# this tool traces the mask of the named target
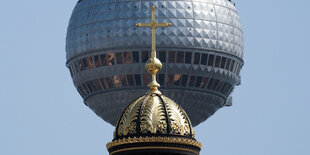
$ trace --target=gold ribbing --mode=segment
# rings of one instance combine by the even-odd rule
[[[166,27],[171,26],[171,23],[157,23],[155,19],[155,6],[153,6],[152,9],[152,14],[151,19],[152,19],[150,23],[137,23],[136,26],[139,27],[147,27],[151,28],[152,32],[152,43],[151,56],[149,60],[147,62],[145,66],[148,71],[152,76],[152,82],[148,84],[148,86],[150,89],[151,90],[147,93],[152,93],[161,94],[161,93],[158,89],[158,87],[160,87],[156,80],[156,75],[162,67],[162,64],[158,58],[157,60],[156,53],[156,28],[159,27]]]

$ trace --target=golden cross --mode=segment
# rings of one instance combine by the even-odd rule
[[[155,6],[152,6],[152,14],[151,19],[152,19],[150,23],[138,23],[137,22],[136,27],[148,27],[152,29],[152,44],[151,57],[146,64],[146,68],[152,75],[152,82],[147,86],[151,89],[149,93],[153,93],[162,94],[158,91],[158,87],[160,87],[156,80],[156,75],[161,68],[162,66],[161,62],[156,57],[156,28],[159,27],[166,27],[171,26],[171,23],[157,23],[155,19]]]
[[[152,29],[152,53],[153,54],[156,54],[156,37],[155,30],[157,27],[166,27],[171,26],[171,23],[157,23],[155,19],[155,6],[153,6],[152,9],[152,13],[151,17],[152,21],[149,23],[138,23],[137,22],[136,27],[148,27]],[[151,55],[151,57],[155,57],[154,55]],[[154,50],[155,52],[155,53],[153,53]]]

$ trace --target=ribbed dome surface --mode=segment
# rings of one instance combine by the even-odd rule
[[[167,136],[171,135],[176,136],[183,136],[187,137],[194,138],[194,132],[190,120],[184,110],[177,104],[172,100],[165,96],[156,94],[149,94],[143,96],[139,98],[129,105],[121,116],[117,124],[115,134],[115,139],[119,139],[125,137],[153,136],[163,136],[163,135]]]
[[[160,94],[150,93],[139,98],[133,102],[125,109],[118,122],[115,129],[113,141],[107,144],[107,148],[111,155],[160,155],[198,155],[201,149],[202,144],[194,139],[194,132],[189,118],[183,109],[171,99]]]

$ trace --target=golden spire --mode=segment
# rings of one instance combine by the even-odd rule
[[[156,56],[156,36],[155,31],[157,27],[166,27],[171,26],[171,23],[157,23],[155,19],[155,6],[153,6],[152,9],[152,14],[151,19],[153,20],[149,23],[137,23],[136,26],[139,27],[148,27],[152,29],[152,45],[151,56],[149,60],[147,62],[145,66],[147,70],[152,76],[152,82],[148,84],[148,86],[150,89],[151,90],[147,93],[152,93],[161,94],[161,92],[157,88],[161,86],[157,83],[156,79],[156,75],[162,67],[162,63],[161,62]]]

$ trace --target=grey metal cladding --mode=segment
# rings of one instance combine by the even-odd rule
[[[173,26],[166,28],[158,28],[157,33],[157,47],[187,48],[192,48],[205,49],[232,54],[240,58],[243,56],[243,45],[242,30],[239,17],[233,4],[226,0],[155,0],[157,1],[148,0],[83,0],[75,7],[68,27],[66,51],[68,60],[76,56],[85,54],[92,51],[130,48],[133,49],[139,47],[150,47],[150,32],[148,29],[136,28],[134,23],[141,22],[149,22],[151,6],[155,5],[157,8],[156,15],[159,22],[171,22]]]
[[[66,50],[68,66],[73,68],[74,72],[72,76],[73,82],[76,87],[84,87],[84,83],[108,77],[124,75],[139,75],[141,79],[142,84],[123,87],[104,89],[97,91],[91,91],[86,94],[81,94],[85,102],[95,113],[106,121],[114,125],[122,111],[124,110],[130,100],[142,95],[147,89],[142,76],[147,73],[142,60],[142,52],[147,51],[151,46],[151,31],[147,28],[136,28],[135,24],[139,22],[150,22],[151,8],[154,4],[156,7],[156,17],[159,22],[168,22],[172,23],[172,27],[158,28],[156,32],[157,49],[166,53],[163,69],[158,73],[164,75],[164,83],[160,89],[164,95],[168,96],[182,106],[188,114],[194,126],[205,120],[220,108],[224,106],[228,96],[231,92],[228,88],[232,90],[234,86],[240,83],[240,77],[237,68],[243,64],[243,34],[239,16],[233,3],[227,0],[83,0],[78,3],[74,9],[68,26],[66,42]],[[116,59],[116,53],[129,52],[139,52],[139,62],[128,64],[114,62],[113,65],[101,65],[94,64],[92,68],[86,65],[89,69],[82,69],[84,64],[78,61],[84,60],[87,61],[88,56],[94,58],[103,56],[108,53],[113,53],[113,60]],[[190,86],[190,77],[203,77],[209,81],[216,79],[222,81],[221,90],[211,90],[214,81],[209,83],[205,82],[203,87],[211,86],[208,88],[202,88],[195,86]],[[167,85],[167,78],[169,74],[178,74],[183,76],[186,75],[185,85],[181,86]],[[178,62],[168,62],[169,52],[183,52],[184,61]],[[194,54],[199,54],[199,62],[200,58],[200,54],[209,55],[205,60],[205,64],[194,63]],[[229,65],[220,67],[215,65],[216,58],[220,58],[218,62],[229,59]],[[185,53],[190,53],[189,63],[185,61]],[[174,60],[178,56],[174,54]],[[212,61],[209,59],[212,54]],[[101,59],[97,62],[101,63]]]

